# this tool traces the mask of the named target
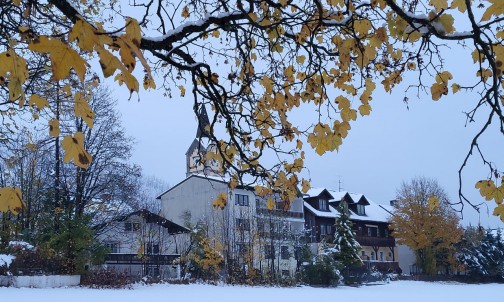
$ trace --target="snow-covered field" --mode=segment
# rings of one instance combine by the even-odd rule
[[[132,289],[110,290],[91,289],[78,287],[72,288],[38,289],[25,288],[21,289],[0,287],[0,301],[60,302],[84,302],[119,301],[123,302],[154,301],[193,301],[197,302],[206,301],[233,302],[272,302],[287,301],[291,302],[320,301],[396,301],[421,302],[454,301],[458,302],[471,301],[492,301],[501,296],[504,290],[504,285],[498,284],[471,285],[455,283],[434,283],[407,281],[397,281],[382,285],[365,286],[358,288],[347,287],[327,288],[298,287],[293,288],[226,286],[218,286],[194,284],[190,285],[162,285],[136,286]]]

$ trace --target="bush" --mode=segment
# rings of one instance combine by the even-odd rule
[[[303,282],[310,285],[327,286],[332,286],[337,285],[342,278],[340,272],[341,264],[340,264],[327,255],[321,255],[316,258],[314,262],[308,264],[303,266],[301,273],[301,278]]]
[[[66,274],[68,270],[68,264],[65,258],[50,251],[41,248],[30,250],[18,250],[15,254],[16,257],[10,265],[9,270],[13,275],[30,275],[53,274]]]
[[[133,281],[126,273],[119,272],[115,270],[109,269],[99,269],[90,271],[81,277],[81,285],[86,286],[92,288],[130,288]]]

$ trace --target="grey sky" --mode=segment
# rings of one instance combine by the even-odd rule
[[[416,176],[434,177],[446,190],[452,200],[458,200],[458,171],[469,148],[471,140],[486,118],[484,114],[477,115],[478,121],[465,127],[466,119],[462,112],[471,110],[477,94],[462,92],[442,97],[440,101],[433,102],[429,93],[421,92],[418,99],[414,90],[409,91],[409,111],[403,101],[405,87],[419,83],[416,74],[407,79],[389,95],[380,89],[379,83],[371,104],[373,111],[369,117],[359,117],[339,151],[321,157],[307,149],[307,159],[305,163],[310,170],[302,175],[311,179],[314,186],[324,186],[337,190],[339,180],[344,190],[362,193],[376,202],[386,203],[395,197],[396,187]],[[125,87],[114,88],[114,96],[120,100],[120,109],[127,132],[137,140],[133,161],[142,166],[144,173],[158,177],[174,185],[185,178],[185,153],[195,136],[197,123],[192,110],[191,89],[188,85],[186,98],[180,98],[178,88],[172,87],[173,99],[163,97],[161,92],[141,92],[139,103],[134,95],[129,103]],[[477,67],[473,64],[469,51],[456,47],[442,49],[447,68],[454,76],[453,82],[468,85],[474,83]],[[475,181],[488,178],[488,171],[484,168],[481,160],[475,156],[465,170],[464,192],[474,203],[485,202],[474,187]],[[504,144],[502,137],[494,127],[483,137],[481,145],[501,169],[504,165],[502,155]],[[490,214],[484,208],[480,215],[467,207],[464,224],[479,224],[495,227],[504,225],[499,219],[491,215],[495,202],[487,202]],[[428,88],[434,80],[427,76],[423,78]],[[291,114],[293,119],[303,119],[304,115]],[[462,25],[456,24],[459,31],[465,30]],[[358,97],[353,100],[354,106],[359,102]],[[334,90],[331,99],[339,94]]]

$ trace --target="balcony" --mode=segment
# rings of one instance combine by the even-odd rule
[[[395,247],[395,239],[392,237],[376,237],[360,236],[356,236],[355,238],[359,243],[362,246],[369,246],[388,247]]]
[[[261,215],[266,216],[271,215],[279,217],[291,218],[300,219],[304,219],[304,213],[302,212],[287,211],[283,210],[276,209],[270,210],[266,208],[257,207],[256,212]]]
[[[172,265],[174,260],[179,258],[181,256],[177,254],[165,255],[144,255],[140,259],[137,254],[107,254],[105,260],[106,264],[141,264],[164,265]]]

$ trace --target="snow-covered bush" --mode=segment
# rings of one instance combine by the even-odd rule
[[[338,284],[342,279],[340,271],[342,267],[341,263],[335,261],[331,255],[321,254],[316,257],[313,261],[302,266],[301,273],[301,280],[305,283],[310,285],[329,286],[333,286]]]

